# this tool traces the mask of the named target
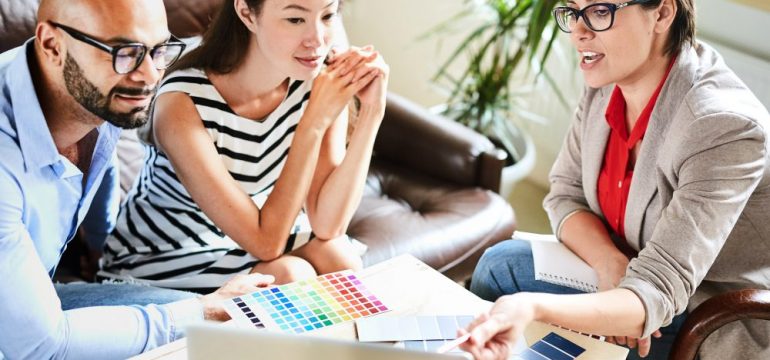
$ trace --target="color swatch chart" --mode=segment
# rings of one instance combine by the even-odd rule
[[[523,352],[517,355],[514,359],[531,360],[573,360],[584,352],[585,349],[557,334],[552,332],[547,335],[535,343]]]
[[[555,333],[551,332],[528,348],[522,340],[522,348],[513,348],[514,354],[508,359],[519,360],[572,360],[585,352],[585,349]],[[447,336],[447,339],[429,340],[412,340],[403,342],[405,349],[429,352],[435,352],[451,340]],[[462,353],[463,351],[458,348],[454,348],[447,353]]]
[[[444,340],[452,340],[457,338],[458,330],[466,328],[475,317],[471,315],[419,315],[415,316],[385,316],[355,320],[359,342],[382,342],[405,341]]]
[[[305,280],[270,288],[228,300],[225,305],[226,310],[236,321],[257,327],[289,333],[301,333],[354,320],[360,318],[379,314],[390,310],[379,298],[370,292],[361,280],[350,271],[345,271],[326,274],[310,280]]]

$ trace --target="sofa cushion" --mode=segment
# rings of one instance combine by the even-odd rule
[[[362,258],[367,266],[404,253],[410,253],[451,278],[458,280],[468,279],[484,249],[512,236],[515,226],[511,206],[494,192],[480,188],[454,185],[382,162],[375,162],[370,170],[364,195],[348,229],[348,234],[368,245],[370,250]]]

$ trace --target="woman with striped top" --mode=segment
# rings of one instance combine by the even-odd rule
[[[330,50],[335,30],[340,28],[338,13],[341,0],[227,0],[204,37],[201,46],[181,59],[160,86],[148,132],[144,169],[121,207],[116,227],[106,241],[101,277],[142,282],[157,286],[200,291],[217,287],[234,274],[256,272],[275,275],[277,284],[348,268],[361,268],[360,254],[344,232],[360,200],[376,134],[382,120],[389,68],[371,47],[353,48],[337,54]],[[355,130],[347,139],[348,117],[346,107],[355,96],[358,104]]]

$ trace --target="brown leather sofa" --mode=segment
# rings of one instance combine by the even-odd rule
[[[368,177],[364,198],[350,225],[348,234],[370,246],[364,257],[365,264],[372,264],[403,253],[410,253],[457,281],[468,279],[484,249],[502,240],[510,238],[515,226],[513,212],[509,205],[497,194],[504,155],[484,137],[451,121],[435,115],[401,97],[391,94],[387,98],[386,116],[376,142],[373,164]],[[31,0],[15,0],[0,2],[0,52],[19,45],[34,34],[35,10],[39,1]],[[166,0],[170,29],[177,36],[190,36],[200,33],[207,24],[218,0]]]

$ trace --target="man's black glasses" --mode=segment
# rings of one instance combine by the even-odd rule
[[[63,30],[73,38],[93,46],[112,55],[113,70],[119,74],[127,74],[136,70],[141,64],[145,56],[149,53],[152,61],[157,70],[162,70],[166,69],[172,65],[178,60],[187,45],[172,35],[169,41],[155,46],[151,48],[141,43],[128,43],[111,46],[103,43],[86,34],[67,26],[52,21],[51,24]]]
[[[577,24],[578,19],[582,17],[587,27],[592,30],[598,32],[604,31],[610,29],[614,23],[615,15],[616,11],[631,5],[642,4],[649,0],[633,0],[617,4],[609,3],[598,3],[592,4],[580,10],[569,7],[562,6],[554,8],[553,13],[559,27],[564,32],[571,33]]]

